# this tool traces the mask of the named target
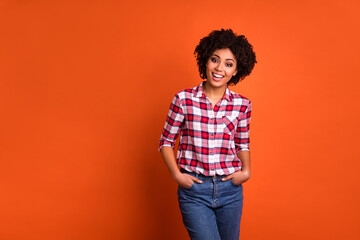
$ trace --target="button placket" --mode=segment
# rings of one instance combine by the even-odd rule
[[[215,144],[214,143],[215,121],[213,108],[208,111],[209,115],[209,131],[210,129],[209,136],[209,141],[208,139],[209,147],[209,158],[210,168],[213,168],[214,164],[214,151],[213,149]]]

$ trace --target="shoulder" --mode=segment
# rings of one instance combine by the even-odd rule
[[[196,87],[190,88],[185,89],[180,91],[175,94],[175,96],[179,98],[181,100],[188,99],[193,97],[197,90],[197,85]]]
[[[251,101],[246,97],[235,92],[230,90],[231,95],[235,105],[238,105],[247,106],[251,105]]]

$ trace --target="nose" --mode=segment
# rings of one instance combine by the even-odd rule
[[[219,65],[218,63],[215,69],[218,71],[222,71],[223,69],[223,63],[219,62]]]

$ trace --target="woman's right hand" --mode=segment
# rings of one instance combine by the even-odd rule
[[[174,179],[178,184],[181,187],[187,189],[185,188],[189,188],[194,184],[192,183],[196,182],[200,184],[203,182],[201,180],[191,175],[184,173],[179,172],[174,178]]]

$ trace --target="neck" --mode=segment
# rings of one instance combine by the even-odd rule
[[[203,90],[206,95],[206,96],[211,97],[218,97],[216,98],[222,97],[225,93],[226,89],[226,85],[222,87],[218,88],[212,87],[209,83],[208,85],[206,81],[203,85]]]

